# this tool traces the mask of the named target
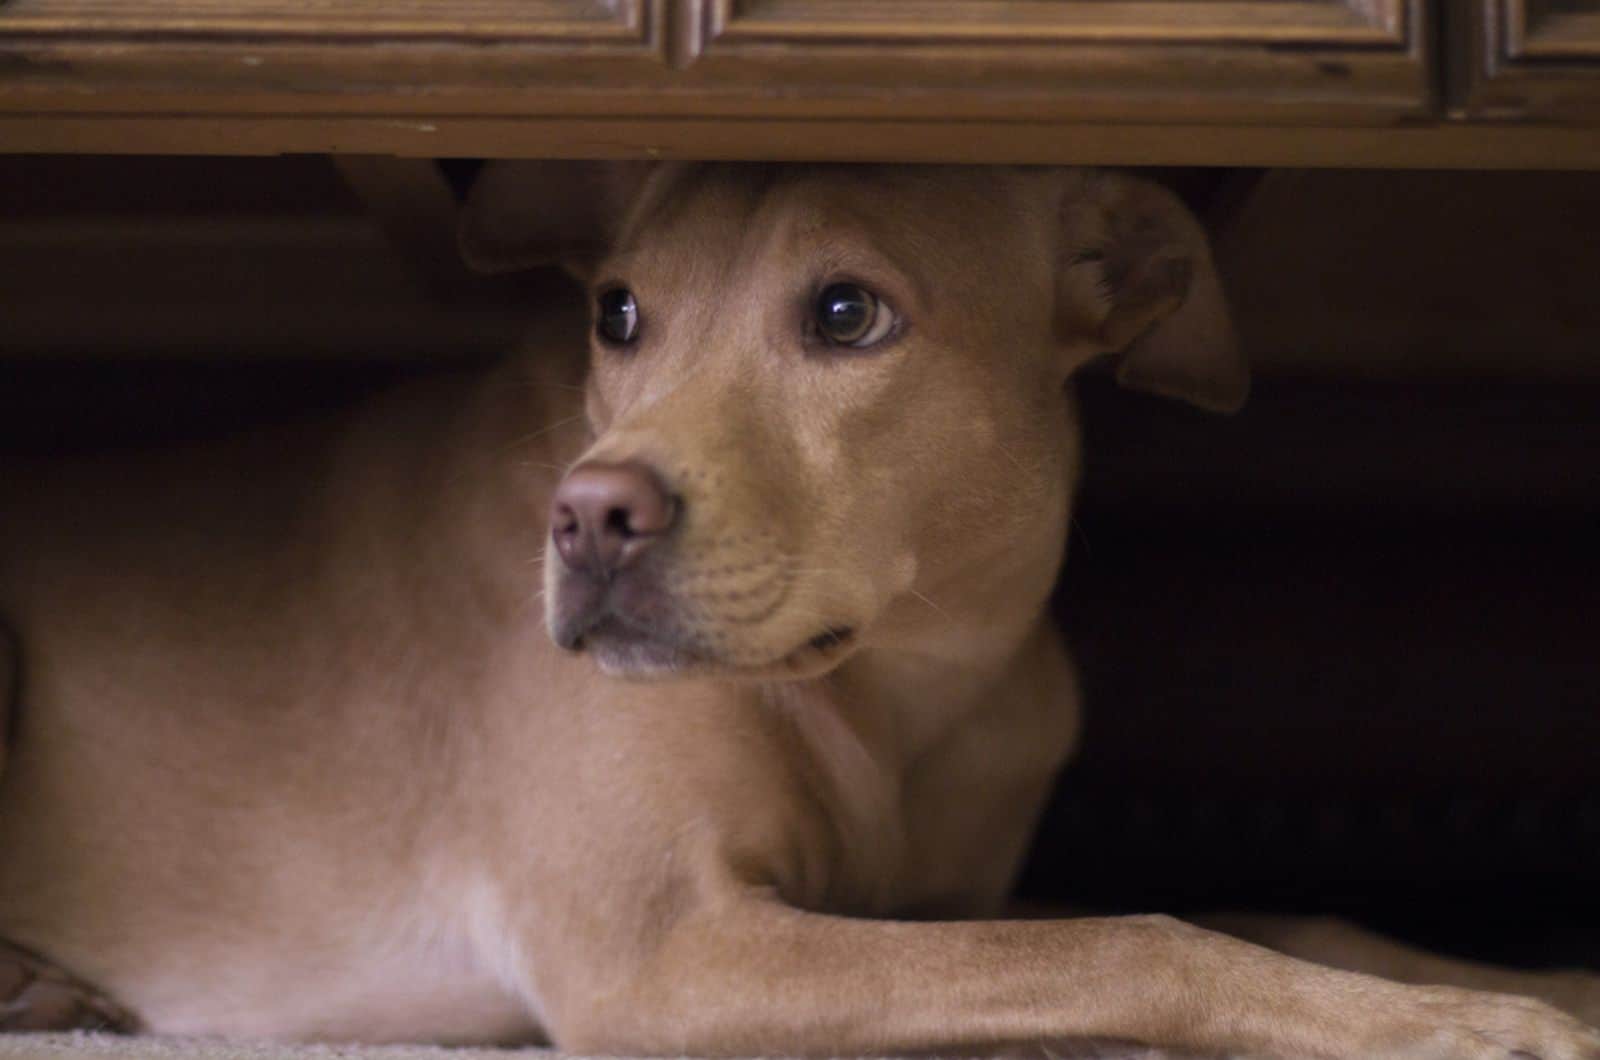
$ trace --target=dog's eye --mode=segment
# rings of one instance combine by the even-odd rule
[[[869,347],[885,339],[894,328],[897,318],[892,309],[871,292],[854,283],[834,283],[821,291],[815,309],[815,324],[822,337],[829,343],[857,348]]]
[[[630,345],[637,339],[639,330],[639,313],[636,299],[632,292],[625,288],[612,288],[599,296],[596,323],[596,331],[601,338],[615,345]]]

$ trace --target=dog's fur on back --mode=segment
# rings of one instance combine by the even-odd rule
[[[501,1041],[547,1036],[566,1049],[671,1054],[882,1052],[1126,1041],[1186,1050],[1292,1056],[1600,1058],[1600,1038],[1557,1010],[1522,998],[1338,972],[1164,918],[996,921],[1039,807],[1079,730],[1073,670],[1044,609],[1063,553],[1079,451],[1068,376],[1096,355],[1117,353],[1124,382],[1219,409],[1241,402],[1246,380],[1201,228],[1163,188],[1121,175],[1056,170],[568,166],[493,166],[477,184],[463,230],[469,256],[489,268],[565,259],[599,296],[626,288],[637,299],[637,339],[595,343],[585,376],[579,331],[547,319],[527,353],[482,376],[415,383],[332,422],[199,449],[105,460],[11,484],[0,534],[0,615],[17,630],[24,691],[0,789],[0,935],[15,945],[13,979],[52,962],[95,984],[149,1031],[290,1039]],[[670,501],[671,525],[626,572],[551,547],[551,511],[580,476],[620,468]],[[1593,979],[1524,977],[1449,964],[1339,934],[1346,964],[1411,978],[1541,994],[1592,1016]],[[817,292],[837,283],[873,293],[892,328],[860,350],[816,333]],[[1318,934],[1281,925],[1253,929],[1292,951]]]

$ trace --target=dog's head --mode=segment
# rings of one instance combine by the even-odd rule
[[[586,408],[594,440],[554,496],[545,580],[548,629],[562,647],[590,650],[606,671],[631,677],[693,672],[770,677],[817,675],[865,644],[968,642],[1009,636],[1035,620],[1057,571],[1078,457],[1066,378],[1095,355],[1120,352],[1122,381],[1220,409],[1238,405],[1247,386],[1201,229],[1167,190],[1132,178],[1106,173],[985,168],[690,166],[641,167],[512,162],[489,168],[475,188],[462,229],[468,257],[489,269],[562,260],[587,282],[595,315]]]

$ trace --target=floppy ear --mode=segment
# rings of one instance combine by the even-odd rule
[[[654,163],[507,160],[488,163],[479,174],[468,195],[458,229],[458,244],[468,265],[479,272],[500,273],[546,265],[561,265],[581,277],[611,245],[640,186],[654,167]]]
[[[1121,385],[1187,401],[1208,410],[1232,412],[1242,405],[1249,390],[1249,370],[1240,352],[1206,235],[1197,220],[1171,191],[1153,182],[1115,173],[1083,173],[1068,181],[1062,205],[1063,242],[1058,265],[1058,325],[1066,342],[1121,354],[1116,374]]]

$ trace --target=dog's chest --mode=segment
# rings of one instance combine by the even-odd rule
[[[997,914],[1011,890],[1055,774],[1067,752],[1066,743],[1045,733],[1016,731],[1001,749],[995,732],[975,731],[960,734],[911,770],[903,783],[905,858],[901,871],[901,914],[938,917]]]
[[[1068,752],[1074,725],[1040,726],[1035,711],[1000,706],[953,729],[929,751],[908,765],[885,760],[839,721],[824,718],[813,724],[811,737],[826,785],[838,859],[830,868],[827,905],[833,909],[873,915],[940,917],[992,914],[1000,908],[1010,890],[1055,775]]]

